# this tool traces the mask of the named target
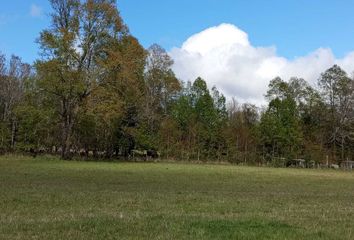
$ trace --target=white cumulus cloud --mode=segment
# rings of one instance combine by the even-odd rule
[[[33,17],[41,17],[43,12],[42,13],[42,8],[39,6],[35,4],[32,4],[30,10],[30,15]]]
[[[180,48],[174,48],[169,52],[175,62],[173,69],[179,79],[186,81],[192,81],[199,76],[205,79],[210,87],[215,86],[223,92],[228,99],[234,97],[241,102],[249,102],[257,104],[264,104],[264,95],[266,92],[269,81],[275,77],[279,76],[286,80],[294,76],[303,78],[315,85],[320,74],[334,64],[338,64],[350,74],[354,69],[354,52],[350,53],[342,59],[336,59],[330,48],[320,48],[311,53],[306,56],[296,58],[291,60],[277,55],[275,46],[265,47],[260,47],[254,46],[249,42],[248,34],[232,24],[222,24],[208,29],[189,37]]]

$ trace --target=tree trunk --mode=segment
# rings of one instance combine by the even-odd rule
[[[11,129],[11,149],[14,150],[16,142],[16,137],[17,125],[15,120],[12,120]]]
[[[64,100],[62,102],[62,127],[61,132],[62,130],[62,136],[61,143],[62,147],[61,158],[65,160],[67,160],[71,159],[71,151],[70,153],[71,147],[71,139],[73,124],[73,115],[74,111],[69,108],[69,104],[68,101]]]
[[[246,140],[245,145],[245,152],[244,159],[245,165],[247,163],[248,159],[248,140]]]
[[[341,144],[341,161],[344,161],[344,145],[345,141],[343,135],[342,137],[341,141],[342,139]]]
[[[63,126],[62,131],[62,147],[61,158],[65,160],[67,160],[71,159],[70,148],[71,150],[71,140],[72,126],[72,122],[66,122],[66,120],[64,124],[61,125]]]

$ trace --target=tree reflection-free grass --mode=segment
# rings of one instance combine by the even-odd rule
[[[51,157],[32,158],[16,156],[2,156],[0,160],[0,239],[164,239],[353,239],[354,193],[354,173],[330,170],[281,169],[212,165],[177,164],[169,163],[104,163],[61,161]]]

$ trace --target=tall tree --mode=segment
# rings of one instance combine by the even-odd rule
[[[146,52],[140,44],[137,39],[130,35],[121,36],[121,40],[112,42],[110,47],[107,51],[107,58],[100,62],[100,66],[102,73],[99,81],[88,98],[84,107],[84,115],[89,116],[95,124],[94,131],[97,138],[94,149],[98,148],[102,151],[106,152],[106,157],[110,157],[114,154],[116,155],[121,154],[127,157],[132,149],[134,149],[137,136],[136,129],[140,121],[140,117],[144,103],[144,79],[143,77],[145,64]]]
[[[180,89],[181,88],[180,83],[172,70],[173,61],[166,51],[161,46],[154,44],[147,50],[147,54],[144,78],[145,83],[144,96],[144,102],[142,112],[142,121],[140,128],[141,143],[147,148],[157,148],[157,133],[159,132],[161,124],[165,119],[169,113],[171,104],[174,98]]]
[[[21,103],[24,93],[24,82],[30,77],[31,73],[31,68],[29,64],[23,63],[19,57],[12,55],[7,65],[5,56],[0,54],[0,114],[1,144],[4,149],[9,145],[13,149],[15,148],[17,131],[18,131],[18,119],[15,113],[15,108]]]
[[[210,92],[205,81],[198,77],[193,84],[187,83],[181,95],[178,99],[173,108],[173,117],[179,126],[182,132],[182,140],[184,143],[184,150],[181,152],[187,152],[187,158],[202,159],[211,159],[220,158],[221,153],[225,147],[225,143],[222,134],[223,127],[226,123],[227,115],[224,96],[218,92],[216,88],[212,88],[212,95]]]
[[[338,161],[336,157],[338,145],[340,148],[340,159],[345,161],[345,149],[348,142],[353,140],[351,134],[353,129],[351,127],[354,115],[353,109],[354,105],[354,81],[348,77],[346,72],[336,65],[335,65],[320,75],[318,83],[321,89],[325,101],[328,107],[327,127],[328,131],[327,142],[331,147],[332,151],[332,158],[334,161]]]
[[[301,131],[298,107],[296,103],[296,96],[294,95],[294,91],[288,83],[279,78],[275,78],[270,82],[268,91],[266,96],[270,102],[269,101],[268,109],[263,113],[260,125],[262,140],[265,151],[273,157],[296,157],[301,149],[302,131]]]
[[[101,81],[101,77],[104,75],[100,66],[101,62],[106,60],[112,54],[109,50],[114,42],[121,41],[122,37],[126,36],[129,32],[123,23],[116,6],[115,1],[111,0],[89,0],[82,2],[78,0],[51,0],[50,2],[53,9],[52,18],[52,26],[48,29],[43,31],[40,36],[39,41],[42,51],[42,59],[36,62],[36,67],[40,80],[40,86],[50,96],[54,106],[58,114],[60,119],[62,158],[70,158],[70,150],[72,143],[73,128],[81,105],[92,92],[96,84]]]
[[[256,155],[257,151],[258,143],[256,138],[257,136],[257,127],[259,123],[259,117],[258,108],[254,105],[245,103],[245,104],[240,105],[233,99],[228,108],[228,117],[227,126],[225,130],[225,136],[227,140],[228,144],[228,157],[230,161],[237,162],[246,162],[250,163],[250,161],[255,163],[258,160]]]

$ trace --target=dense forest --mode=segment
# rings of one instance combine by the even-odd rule
[[[240,104],[234,99],[227,99],[214,86],[207,86],[205,79],[199,78],[192,82],[181,82],[172,71],[173,61],[165,50],[156,44],[147,49],[143,48],[121,19],[115,0],[50,0],[52,7],[51,23],[49,28],[42,31],[38,39],[40,57],[33,65],[25,64],[18,56],[12,56],[8,59],[0,52],[0,152],[43,152],[61,155],[64,160],[79,156],[88,158],[127,159],[147,155],[171,160],[228,161],[233,163],[260,164],[272,163],[286,159],[303,159],[320,163],[327,162],[338,163],[354,157],[354,79],[336,65],[321,74],[315,87],[300,78],[282,79],[278,77],[270,81],[268,90],[265,94],[268,105],[262,108],[246,103]]]

